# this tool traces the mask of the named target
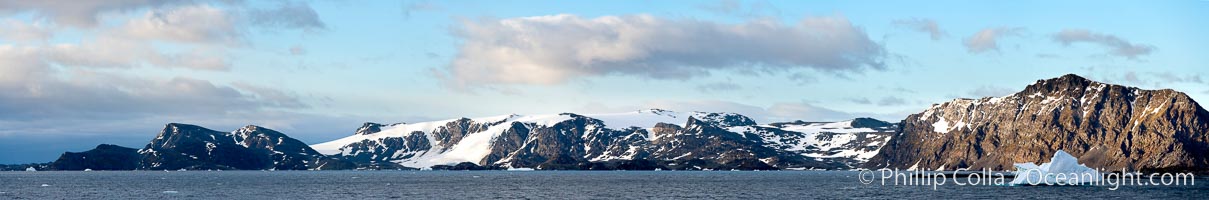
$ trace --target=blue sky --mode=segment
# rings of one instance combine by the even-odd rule
[[[1153,89],[1170,88],[1185,92],[1196,100],[1209,101],[1209,88],[1201,77],[1209,71],[1207,52],[1209,1],[928,1],[609,1],[605,2],[471,1],[213,1],[105,0],[88,2],[0,0],[0,119],[0,163],[47,162],[63,151],[82,151],[104,142],[140,148],[166,123],[182,121],[228,132],[249,123],[273,128],[312,144],[349,135],[362,121],[401,122],[508,114],[620,112],[653,107],[685,111],[738,112],[764,123],[789,120],[830,121],[866,116],[894,122],[931,104],[961,98],[1008,95],[1037,80],[1074,73],[1099,81]]]

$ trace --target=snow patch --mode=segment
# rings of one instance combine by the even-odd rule
[[[951,128],[950,124],[946,120],[944,117],[939,117],[937,121],[936,122],[932,124],[934,132],[941,133],[948,133]]]

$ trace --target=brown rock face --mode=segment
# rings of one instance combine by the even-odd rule
[[[1018,93],[1002,97],[986,97],[979,99],[959,99],[935,105],[921,113],[909,115],[901,124],[899,132],[885,147],[864,166],[868,168],[933,169],[953,170],[959,168],[1010,170],[1013,163],[1047,161],[1058,150],[1069,152],[1089,167],[1115,171],[1123,169],[1148,171],[1187,170],[1204,171],[1209,167],[1209,113],[1196,102],[1183,93],[1168,89],[1148,90],[1096,82],[1074,75],[1067,75],[1058,78],[1038,81]]]

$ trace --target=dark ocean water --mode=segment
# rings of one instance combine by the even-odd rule
[[[873,199],[929,197],[936,198],[1019,198],[1092,199],[1115,198],[1138,199],[1203,199],[1209,196],[1209,180],[1199,176],[1195,186],[1122,186],[1114,191],[1102,186],[958,186],[950,182],[933,190],[932,186],[884,186],[877,182],[867,185],[860,182],[858,172],[836,171],[773,171],[751,172],[711,171],[403,171],[216,171],[165,172],[161,171],[95,172],[0,172],[0,199],[489,199],[771,199]]]

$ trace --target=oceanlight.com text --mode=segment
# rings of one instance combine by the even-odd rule
[[[1195,186],[1196,176],[1192,173],[1146,173],[1136,172],[1114,173],[1047,173],[1037,170],[1027,170],[1019,173],[1013,172],[994,171],[987,169],[976,171],[971,171],[964,169],[949,172],[933,171],[902,171],[895,169],[880,169],[875,171],[865,170],[860,172],[859,178],[861,183],[869,185],[873,184],[889,186],[897,185],[906,186],[931,186],[933,190],[945,185],[968,186],[993,185],[1055,185],[1078,186],[1102,186],[1110,190],[1116,190],[1123,186]],[[1016,177],[1022,178],[1020,182],[1012,183]]]

